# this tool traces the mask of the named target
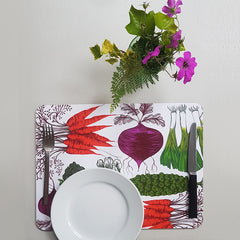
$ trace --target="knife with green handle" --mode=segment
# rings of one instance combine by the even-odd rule
[[[189,138],[188,157],[188,166],[189,182],[188,186],[189,196],[189,205],[188,214],[189,218],[197,218],[197,170],[196,151],[196,140],[197,134],[196,123],[192,123],[190,130]]]

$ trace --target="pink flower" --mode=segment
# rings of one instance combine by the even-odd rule
[[[181,30],[178,31],[178,32],[172,35],[171,36],[171,42],[167,47],[167,48],[171,48],[172,47],[177,48],[178,44],[178,41],[181,40]]]
[[[148,55],[144,57],[144,59],[142,61],[143,64],[146,64],[148,60],[152,57],[157,56],[160,54],[160,49],[159,48],[163,46],[160,45],[156,47],[152,52],[148,52]]]
[[[164,6],[162,9],[163,12],[167,14],[167,16],[171,17],[176,14],[181,13],[181,8],[178,6],[182,5],[182,1],[181,0],[177,0],[177,2],[174,0],[168,0],[167,5],[169,6]]]
[[[183,83],[186,84],[186,83],[191,81],[192,76],[194,75],[194,69],[197,65],[197,64],[194,57],[191,57],[191,53],[188,51],[186,52],[184,52],[184,58],[182,57],[178,57],[180,58],[176,59],[176,64],[180,69],[177,75],[177,80],[181,80],[184,77]]]

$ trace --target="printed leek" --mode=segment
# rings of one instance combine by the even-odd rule
[[[204,127],[201,126],[197,127],[197,135],[199,138],[199,142],[201,150],[202,156],[203,154],[203,128]]]
[[[179,107],[180,116],[181,132],[182,133],[181,142],[179,148],[179,162],[177,167],[179,171],[180,171],[186,172],[187,170],[188,149],[189,135],[187,131],[186,124],[186,110],[187,106],[186,105],[182,105],[180,106]]]
[[[198,150],[197,152],[197,170],[200,170],[203,166],[203,161],[201,156]]]
[[[163,165],[168,167],[169,168],[178,168],[179,154],[177,143],[176,134],[175,135],[176,119],[176,112],[177,108],[173,107],[168,109],[171,111],[171,119],[170,128],[166,144],[164,149],[161,155],[160,159],[160,163]]]

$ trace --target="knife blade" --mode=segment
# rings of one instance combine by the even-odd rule
[[[189,205],[188,214],[189,218],[197,218],[197,171],[196,167],[197,163],[196,158],[196,133],[197,135],[196,123],[192,123],[191,127],[190,128],[189,140],[188,153],[188,166],[189,182],[188,186],[189,194]]]

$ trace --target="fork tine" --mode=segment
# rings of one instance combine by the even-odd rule
[[[52,125],[44,124],[43,127],[43,132],[42,130],[43,138],[44,139],[50,141],[54,141],[54,131]]]
[[[54,141],[54,133],[52,125],[51,126],[50,130],[51,132],[51,139],[53,143]]]
[[[47,126],[47,138],[49,141],[50,137],[50,129],[48,124]]]
[[[46,124],[44,124],[43,127],[43,133],[42,131],[43,135],[43,138],[47,137],[46,136]]]
[[[48,138],[50,142],[52,139],[52,126],[48,125]]]

